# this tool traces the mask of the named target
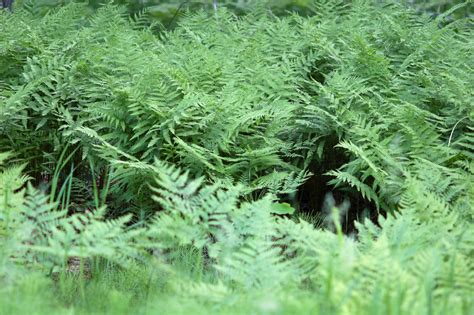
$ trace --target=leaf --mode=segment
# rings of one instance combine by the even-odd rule
[[[288,214],[289,215],[293,214],[295,211],[296,210],[287,203],[273,203],[271,207],[270,212],[275,214],[282,215]]]

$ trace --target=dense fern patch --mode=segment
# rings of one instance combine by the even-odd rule
[[[122,7],[106,6],[93,13],[81,4],[70,4],[41,17],[27,5],[11,14],[0,12],[0,63],[0,177],[0,281],[10,284],[4,290],[13,290],[24,268],[51,274],[73,256],[113,265],[116,270],[154,267],[168,275],[157,289],[204,302],[216,302],[217,311],[227,311],[236,303],[264,291],[276,294],[269,304],[290,308],[292,297],[307,301],[307,296],[318,296],[309,308],[326,313],[470,313],[473,309],[474,272],[473,253],[473,138],[474,65],[472,20],[444,21],[449,12],[433,20],[395,4],[378,4],[366,1],[312,1],[305,17],[294,14],[278,17],[268,10],[254,10],[238,16],[225,9],[187,13],[171,31],[128,15]],[[173,267],[183,251],[190,253],[192,277]],[[248,307],[254,311],[273,313],[273,309]]]

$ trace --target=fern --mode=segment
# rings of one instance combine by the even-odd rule
[[[472,29],[467,19],[446,23],[447,16],[464,7],[457,6],[434,21],[390,2],[347,1],[299,1],[307,16],[277,16],[290,2],[241,2],[240,16],[225,8],[210,12],[183,12],[173,30],[148,25],[144,15],[128,19],[125,8],[107,5],[93,13],[84,5],[70,4],[51,11],[43,17],[41,6],[35,1],[19,9],[14,14],[0,14],[0,24],[6,27],[0,36],[0,147],[13,155],[0,154],[0,162],[8,157],[14,164],[0,165],[0,276],[9,283],[21,264],[43,268],[64,264],[69,256],[99,257],[126,267],[140,260],[176,273],[171,257],[184,247],[197,254],[195,270],[201,277],[175,282],[175,293],[227,304],[235,292],[268,291],[277,296],[287,290],[316,297],[320,313],[468,313],[472,309],[473,233]],[[374,221],[357,222],[354,235],[343,235],[337,214],[332,217],[337,232],[314,227],[305,221],[296,222],[290,213],[277,214],[282,207],[278,198],[294,195],[311,176],[350,196],[360,196],[373,211]],[[69,200],[58,200],[60,204],[48,203],[48,197],[31,187],[25,189],[29,177],[34,185],[50,193],[49,202],[66,195],[57,191],[57,187],[69,187],[83,211],[71,206],[68,214],[56,208],[68,208]],[[359,209],[349,209],[348,217],[357,217]],[[87,199],[95,195],[95,210]],[[214,281],[206,279],[202,273],[215,275]]]

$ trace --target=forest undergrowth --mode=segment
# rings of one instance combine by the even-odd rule
[[[122,6],[106,5],[96,10],[75,2],[40,13],[31,0],[0,16],[0,314],[472,314],[474,310],[474,208],[474,27],[472,18],[448,19],[455,12],[468,9],[472,2],[461,3],[434,17],[388,1],[305,1],[307,14],[276,14],[263,3],[238,15],[223,6],[215,10],[183,10],[175,27],[150,19],[147,10],[130,16]],[[75,271],[71,270],[71,259],[79,259]]]

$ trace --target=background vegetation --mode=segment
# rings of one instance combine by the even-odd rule
[[[13,13],[0,12],[0,314],[132,313],[143,314],[211,313],[228,314],[471,314],[474,310],[473,147],[474,53],[471,2],[449,6],[361,1],[220,1],[216,11],[210,3],[132,3],[126,6],[37,1],[16,1]],[[73,258],[82,259],[74,272],[71,266]]]

